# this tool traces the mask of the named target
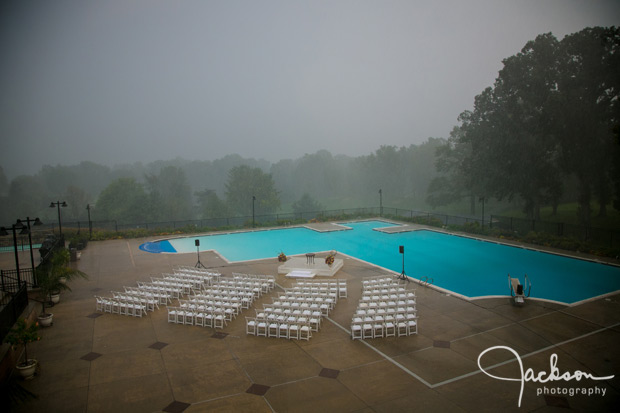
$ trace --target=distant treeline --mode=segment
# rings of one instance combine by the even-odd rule
[[[51,201],[67,201],[68,207],[62,210],[63,220],[85,220],[87,216],[86,206],[90,205],[93,219],[102,220],[112,219],[124,223],[250,215],[254,206],[256,214],[280,211],[310,211],[333,206],[323,204],[335,200],[340,203],[349,201],[349,207],[378,206],[380,188],[385,202],[389,204],[424,205],[428,185],[435,176],[434,157],[437,147],[446,144],[445,140],[430,138],[424,143],[407,147],[383,146],[370,155],[357,157],[334,156],[325,149],[293,160],[282,160],[276,163],[230,155],[214,161],[190,161],[182,159],[131,164],[112,168],[91,162],[82,162],[76,165],[45,166],[34,176],[21,175],[8,182],[0,167],[0,215],[3,225],[27,216],[56,221],[56,210],[48,207]]]

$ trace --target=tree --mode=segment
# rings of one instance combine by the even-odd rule
[[[271,175],[265,173],[259,168],[254,168],[244,165],[233,167],[230,171],[228,180],[226,184],[226,199],[229,210],[237,215],[247,216],[251,214],[253,204],[252,197],[256,197],[255,208],[255,213],[262,214],[274,213],[280,206],[280,200]]]
[[[300,199],[293,203],[292,207],[294,213],[313,212],[319,211],[323,208],[319,203],[312,198],[309,194],[305,193]]]
[[[579,217],[583,223],[588,224],[591,216],[590,205],[592,195],[596,195],[600,206],[599,215],[606,216],[606,205],[610,203],[612,195],[613,167],[620,162],[613,129],[619,122],[619,111],[620,87],[618,77],[620,70],[620,28],[588,28],[565,37],[560,44],[560,63],[558,75],[558,95],[555,101],[555,126],[561,139],[560,161],[566,173],[575,175],[579,183]]]
[[[227,207],[225,202],[219,198],[214,190],[207,189],[195,193],[198,203],[199,216],[204,219],[213,218],[221,218],[227,216]]]
[[[158,175],[153,174],[149,174],[145,176],[151,202],[156,214],[155,219],[160,220],[181,220],[191,218],[192,208],[192,203],[191,190],[188,184],[183,170],[174,166],[166,166],[161,169]]]
[[[149,198],[144,189],[143,185],[139,183],[133,178],[119,178],[108,185],[101,193],[96,203],[96,209],[99,215],[102,219],[115,220],[121,223],[136,223],[153,221],[153,212],[150,206]]]

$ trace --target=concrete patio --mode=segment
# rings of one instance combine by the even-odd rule
[[[176,264],[194,266],[196,254],[150,254],[137,248],[145,239],[90,242],[77,266],[90,275],[88,280],[76,280],[71,286],[73,291],[62,293],[61,302],[50,310],[54,313],[54,326],[40,331],[41,341],[32,344],[29,351],[41,364],[40,374],[21,384],[39,397],[22,405],[18,411],[73,412],[306,412],[549,411],[567,408],[577,411],[617,411],[620,404],[620,294],[569,307],[529,300],[523,308],[512,307],[508,298],[487,299],[470,302],[412,283],[408,286],[417,290],[419,334],[410,337],[350,340],[350,321],[360,299],[362,278],[387,273],[379,268],[348,258],[336,276],[348,281],[348,298],[341,298],[320,329],[308,342],[245,335],[245,316],[251,316],[280,289],[262,297],[222,330],[168,323],[165,306],[143,318],[96,313],[94,295],[104,295],[170,270]],[[493,379],[478,369],[478,355],[492,346],[508,346],[520,354],[524,369],[532,368],[535,373],[550,371],[550,356],[557,353],[559,373],[582,371],[597,377],[615,375],[611,380],[558,381],[547,383],[526,382],[519,409],[520,382]],[[233,272],[275,275],[279,286],[289,286],[296,281],[277,274],[278,259],[228,264],[214,253],[201,253],[201,262],[228,277]],[[490,374],[507,378],[521,378],[518,363],[509,351],[495,350],[486,354],[481,363]],[[596,389],[600,394],[561,394],[577,388]]]

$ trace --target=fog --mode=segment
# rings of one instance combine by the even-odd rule
[[[102,1],[3,1],[0,12],[0,131],[2,154],[0,164],[9,178],[38,171],[42,165],[74,164],[85,160],[109,165],[180,157],[192,160],[213,160],[232,153],[275,161],[325,149],[335,154],[355,156],[371,153],[381,145],[405,146],[423,142],[429,137],[447,137],[460,113],[472,107],[474,97],[494,82],[503,59],[517,53],[526,42],[549,31],[559,38],[589,26],[617,26],[620,22],[620,3],[616,1],[569,0],[369,1]]]

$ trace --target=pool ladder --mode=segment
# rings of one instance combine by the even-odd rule
[[[420,278],[419,283],[420,285],[427,286],[431,284],[433,284],[434,280],[433,278],[429,278],[428,276],[425,276]]]

